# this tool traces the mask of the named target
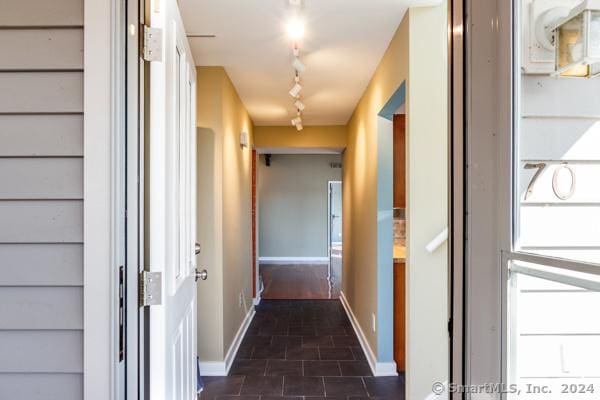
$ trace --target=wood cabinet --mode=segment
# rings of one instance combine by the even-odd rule
[[[398,372],[405,372],[406,364],[406,266],[405,262],[396,262],[394,264],[394,356],[397,366]],[[394,115],[393,123],[394,131],[393,144],[394,150],[394,208],[406,208],[406,119],[404,114]]]
[[[404,262],[395,262],[394,265],[394,356],[397,366],[398,372],[405,372],[406,362],[406,353],[405,349],[406,345],[406,306],[405,302],[406,290],[406,270]]]
[[[393,204],[394,208],[406,208],[406,140],[405,136],[406,128],[406,119],[404,114],[395,114],[393,121],[393,129],[394,133],[393,140],[393,148],[394,156],[393,160],[394,164],[393,178],[394,184],[394,199]]]

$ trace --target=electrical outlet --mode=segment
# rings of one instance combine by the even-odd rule
[[[372,313],[372,331],[375,332],[376,332],[376,317],[375,313]]]
[[[242,308],[243,304],[243,295],[241,291],[239,294],[239,308]]]

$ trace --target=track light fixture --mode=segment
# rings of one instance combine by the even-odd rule
[[[294,60],[291,65],[297,73],[302,73],[305,71],[306,67],[297,56],[296,58],[295,56]]]
[[[295,78],[295,83],[291,90],[290,89],[289,93],[292,97],[296,98],[299,96],[301,89],[302,91],[302,87],[299,83],[300,79],[298,73],[296,73]]]
[[[299,83],[295,83],[295,84],[289,92],[289,93],[292,97],[297,98],[299,95],[302,89],[302,87]]]
[[[297,116],[291,120],[292,125],[299,131],[303,130],[302,118],[301,114],[306,106],[299,98],[302,87],[300,84],[300,74],[306,70],[306,66],[299,58],[300,53],[298,44],[300,39],[303,37],[305,29],[304,22],[300,15],[300,10],[304,5],[304,0],[288,0],[291,7],[296,8],[294,11],[294,15],[288,22],[286,28],[288,35],[293,41],[293,60],[291,65],[294,70],[295,74],[294,78],[295,82],[294,86],[290,89],[289,93],[295,100],[293,104],[297,111]]]

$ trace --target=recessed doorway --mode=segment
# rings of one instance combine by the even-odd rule
[[[306,299],[317,300],[338,298],[341,290],[341,230],[342,185],[341,154],[281,154],[269,153],[259,155],[257,172],[259,287],[262,299]]]

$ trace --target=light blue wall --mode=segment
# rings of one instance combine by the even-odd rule
[[[406,96],[406,85],[404,81],[392,96],[386,103],[378,115],[390,121],[393,121],[393,115],[398,112],[396,111],[405,104]]]
[[[378,155],[377,214],[378,224],[377,233],[378,237],[377,248],[378,312],[377,330],[378,340],[378,351],[377,358],[379,362],[386,362],[393,361],[393,324],[394,318],[393,307],[394,303],[393,272],[393,123],[379,116],[378,121]]]

